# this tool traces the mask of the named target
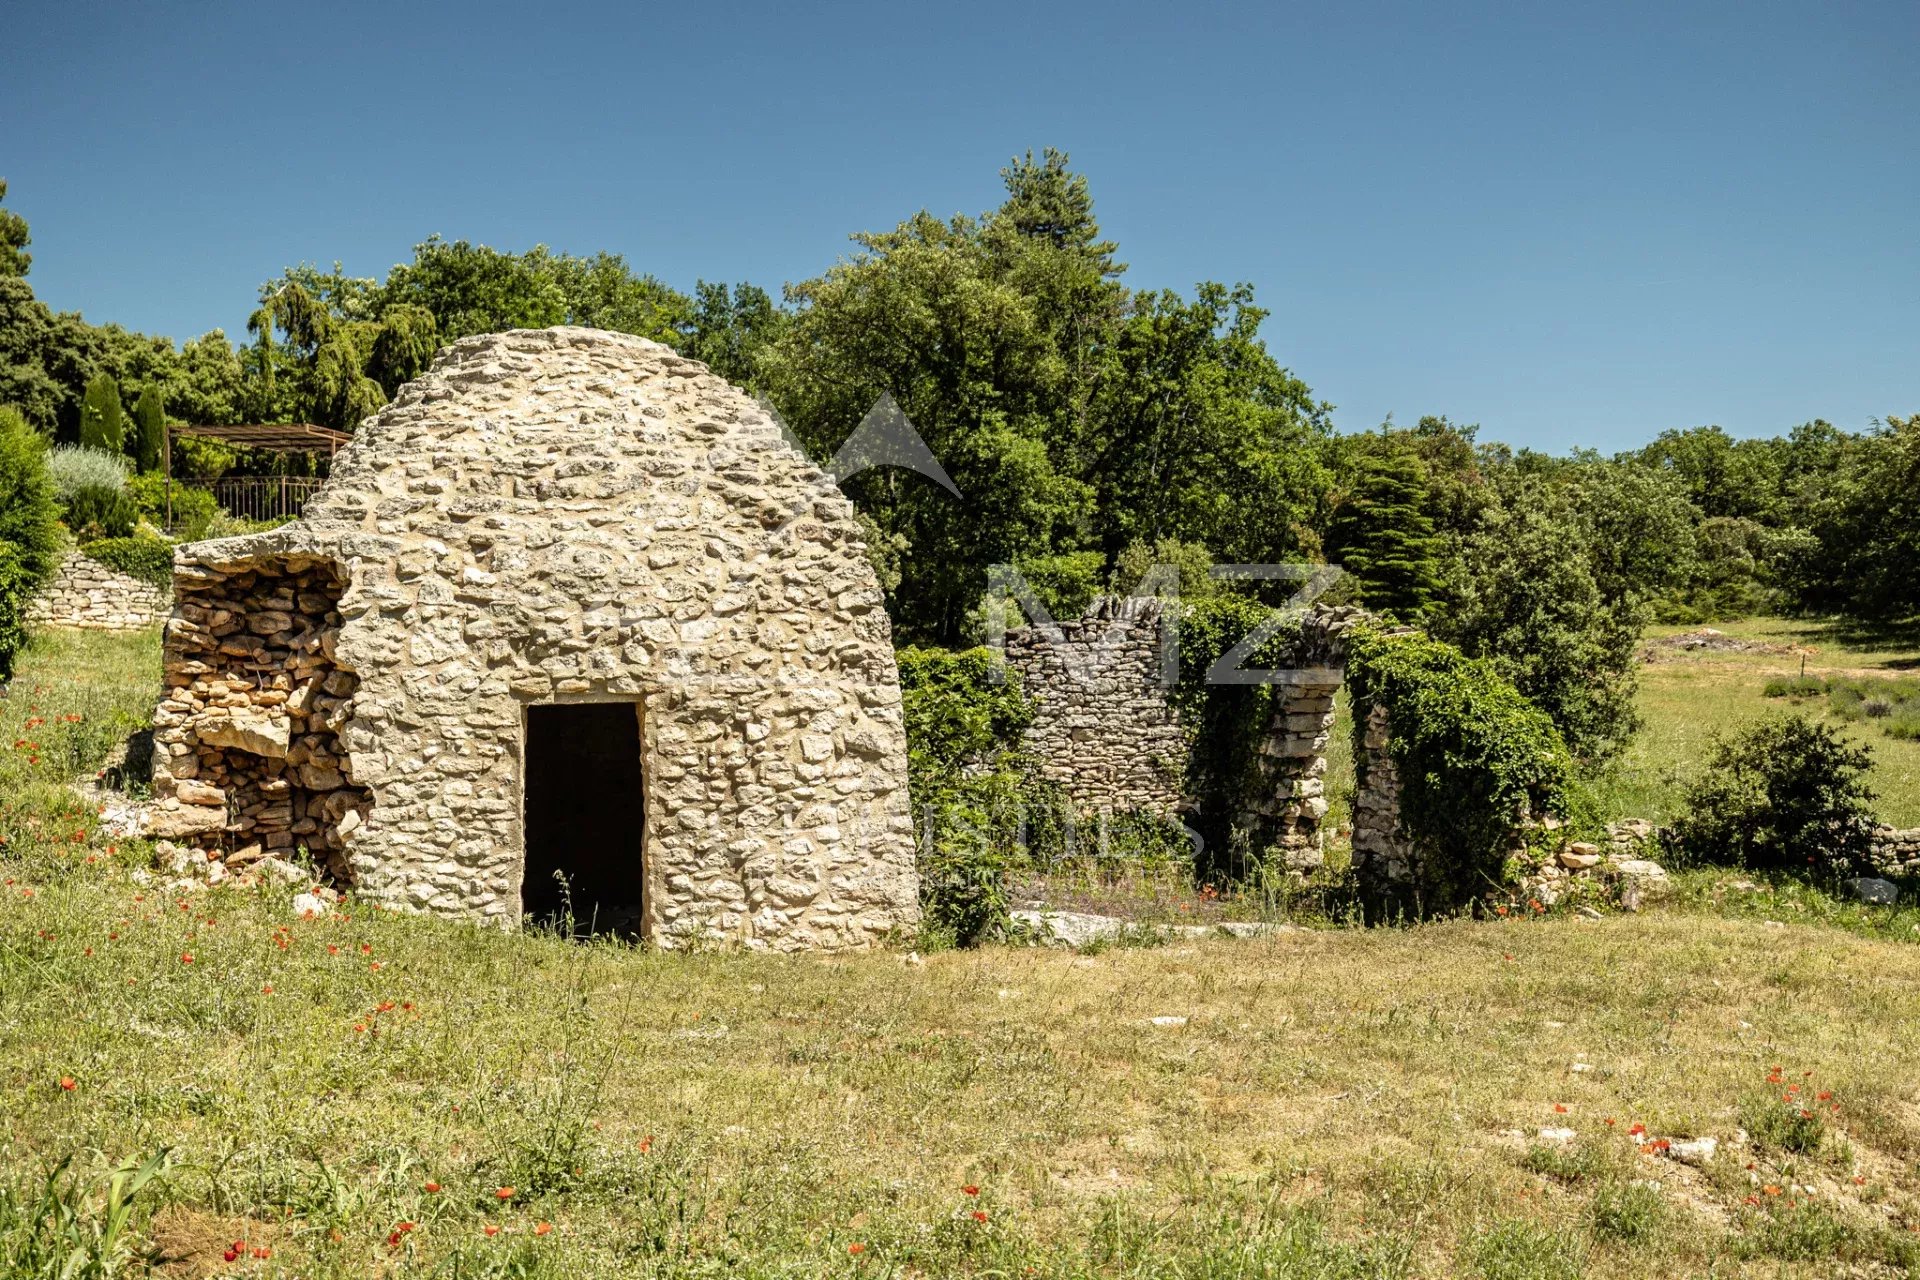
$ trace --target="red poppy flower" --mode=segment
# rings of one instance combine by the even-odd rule
[[[505,1201],[511,1199],[516,1193],[516,1189],[511,1186],[502,1186],[496,1190],[495,1195],[498,1200]]]
[[[989,1220],[989,1214],[983,1210],[976,1210],[972,1212],[971,1216],[976,1222],[985,1223]]]
[[[544,1236],[550,1234],[553,1228],[550,1222],[541,1221],[536,1223],[533,1229],[534,1236]]]
[[[483,1226],[483,1232],[486,1236],[491,1237],[497,1234],[501,1228],[495,1224],[487,1224]]]
[[[970,1196],[977,1196],[980,1190],[977,1185],[967,1185],[962,1187],[963,1194]]]
[[[70,1076],[62,1076],[59,1081],[60,1088],[65,1091],[73,1091],[76,1087],[76,1081]]]
[[[853,1242],[848,1245],[848,1253],[851,1255],[858,1255],[866,1251],[867,1246],[861,1242]]]
[[[424,1190],[430,1193],[437,1193],[442,1189],[440,1184],[435,1181],[429,1180],[423,1184]]]

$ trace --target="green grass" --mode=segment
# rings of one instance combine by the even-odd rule
[[[1452,921],[1405,929],[1324,928],[1254,940],[1117,948],[1093,955],[997,948],[925,956],[662,955],[611,943],[583,944],[345,906],[327,919],[295,919],[287,895],[264,890],[167,891],[143,872],[145,848],[105,838],[50,764],[50,741],[85,758],[152,696],[153,642],[58,637],[37,644],[0,714],[7,744],[35,717],[39,752],[5,752],[0,782],[0,1275],[45,1273],[47,1258],[132,1252],[176,1275],[439,1276],[1640,1277],[1698,1274],[1824,1277],[1840,1257],[1866,1274],[1898,1274],[1920,1215],[1920,955],[1891,911],[1733,890],[1690,872],[1676,908],[1605,920]],[[1817,1152],[1734,1143],[1744,1113],[1780,1076],[1831,1096]],[[1724,1155],[1701,1172],[1644,1149],[1634,1124],[1660,1136],[1717,1135]],[[112,1175],[164,1153],[165,1173],[119,1200],[126,1222],[112,1233]],[[1566,1148],[1535,1137],[1546,1126],[1577,1132]]]
[[[1920,826],[1920,740],[1895,737],[1885,727],[1904,718],[1875,718],[1840,711],[1824,696],[1828,680],[1867,690],[1915,683],[1911,673],[1920,668],[1920,637],[1907,630],[1867,631],[1828,621],[1752,619],[1715,625],[1731,637],[1780,648],[1809,647],[1804,674],[1821,682],[1822,698],[1800,700],[1767,696],[1768,684],[1799,679],[1802,655],[1784,652],[1677,651],[1654,647],[1654,659],[1641,668],[1639,706],[1646,727],[1601,782],[1602,807],[1611,815],[1670,820],[1678,813],[1681,786],[1705,759],[1714,736],[1793,706],[1832,724],[1873,753],[1874,765],[1869,781],[1876,795],[1880,820],[1901,827]],[[1650,638],[1675,635],[1693,628],[1652,628]]]

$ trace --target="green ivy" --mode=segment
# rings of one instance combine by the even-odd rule
[[[1001,681],[994,653],[981,647],[963,651],[908,647],[897,653],[908,747],[909,783],[917,842],[925,940],[969,945],[1008,934],[1010,925],[1007,873],[1023,856],[1022,839],[1025,814],[1034,790],[1018,745],[1034,711],[1012,670]]]
[[[80,550],[90,558],[127,575],[163,588],[171,587],[174,544],[167,539],[149,536],[130,536],[99,539],[82,544]]]
[[[1425,912],[1458,908],[1509,877],[1508,860],[1517,823],[1523,816],[1576,811],[1582,800],[1573,760],[1553,721],[1483,660],[1470,659],[1452,646],[1417,633],[1392,634],[1362,626],[1349,633],[1346,674],[1354,709],[1354,754],[1358,785],[1366,787],[1365,725],[1373,707],[1387,708],[1391,734],[1388,749],[1401,777],[1401,826],[1420,848],[1418,881],[1410,903]]]
[[[1252,798],[1250,791],[1267,780],[1259,752],[1276,709],[1280,687],[1272,684],[1209,684],[1205,678],[1212,665],[1271,615],[1272,608],[1246,596],[1223,595],[1182,603],[1178,615],[1180,667],[1179,681],[1171,697],[1188,737],[1189,753],[1185,793],[1198,803],[1194,820],[1203,838],[1208,864],[1195,869],[1203,877],[1241,878],[1256,869],[1252,866],[1230,864],[1243,843],[1235,838],[1230,824]],[[1240,666],[1245,669],[1280,668],[1290,665],[1300,637],[1300,618],[1292,616]],[[1255,863],[1262,851],[1252,850]]]

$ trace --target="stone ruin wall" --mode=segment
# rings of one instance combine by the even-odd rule
[[[1889,827],[1879,827],[1874,835],[1871,859],[1877,871],[1884,875],[1895,876],[1920,876],[1920,828],[1902,830]]]
[[[303,848],[315,864],[344,879],[346,843],[373,804],[370,792],[354,783],[338,734],[348,718],[359,679],[336,662],[344,580],[333,562],[292,557],[226,573],[184,566],[176,573],[177,602],[166,632],[164,695],[155,718],[155,809],[149,832],[157,838],[175,838],[240,868],[268,855],[286,858]]]
[[[115,631],[134,631],[153,626],[169,615],[169,595],[164,589],[128,575],[74,549],[65,556],[45,589],[30,603],[26,617],[29,625]]]
[[[1192,807],[1184,789],[1190,749],[1161,672],[1163,603],[1155,598],[1101,598],[1080,619],[1011,631],[1005,641],[1006,658],[1037,707],[1023,742],[1042,776],[1060,785],[1077,809],[1089,813],[1143,811],[1171,816]],[[1302,620],[1300,637],[1258,756],[1251,800],[1236,819],[1258,845],[1277,848],[1289,869],[1307,871],[1323,863],[1326,750],[1334,725],[1335,696],[1341,683],[1345,633],[1368,615],[1356,608],[1315,608]],[[1397,792],[1390,767],[1371,773],[1379,792],[1363,796],[1357,809],[1391,832],[1398,824]]]
[[[1154,598],[1119,599],[1108,597],[1096,601],[1083,618],[1058,623],[1056,628],[1029,626],[1006,634],[1005,657],[1036,708],[1024,742],[1041,776],[1059,785],[1076,808],[1088,814],[1142,811],[1166,815],[1180,810],[1189,751],[1185,733],[1162,682],[1160,662],[1161,606]]]

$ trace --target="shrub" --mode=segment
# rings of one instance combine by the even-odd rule
[[[91,558],[128,575],[164,588],[171,586],[174,543],[164,538],[145,536],[98,539],[81,545],[81,551]]]
[[[37,582],[52,572],[60,557],[61,542],[58,526],[59,510],[43,441],[18,412],[0,406],[0,542],[11,545],[25,570]]]
[[[41,440],[16,411],[0,407],[0,682],[10,677],[14,657],[25,640],[24,615],[29,602],[55,567],[60,553],[58,510]]]
[[[1006,874],[1020,855],[1028,779],[1019,750],[1020,738],[1033,713],[1012,671],[997,684],[995,655],[983,647],[961,652],[908,647],[897,654],[908,743],[909,783],[919,854],[923,916],[931,937],[969,945],[1007,933],[1010,927]]]
[[[1869,696],[1862,701],[1861,708],[1862,712],[1869,718],[1879,719],[1891,715],[1895,707],[1895,703],[1889,698],[1882,696]]]
[[[1354,755],[1358,785],[1366,787],[1364,737],[1371,707],[1387,708],[1391,734],[1388,750],[1399,772],[1401,825],[1420,848],[1419,880],[1412,905],[1429,911],[1457,907],[1509,878],[1507,863],[1517,820],[1527,815],[1570,812],[1581,798],[1572,757],[1552,720],[1482,660],[1470,659],[1451,646],[1421,635],[1395,635],[1363,628],[1350,633],[1347,672],[1354,710]]]
[[[1762,721],[1716,741],[1707,768],[1684,790],[1685,813],[1674,824],[1675,841],[1691,856],[1706,862],[1757,869],[1847,874],[1866,867],[1873,829],[1872,794],[1863,781],[1872,761],[1870,751],[1847,743],[1835,730],[1797,714]]]
[[[196,541],[208,536],[208,530],[223,513],[214,495],[208,490],[175,481],[171,487],[171,527],[182,541]],[[167,525],[169,505],[167,478],[162,474],[153,473],[135,476],[128,481],[126,491],[134,501],[142,517],[156,526]]]
[[[128,463],[118,455],[83,446],[59,446],[51,451],[46,462],[66,525],[78,538],[130,536],[139,516],[136,506],[125,492],[128,476]]]
[[[19,554],[11,544],[0,541],[0,686],[12,677],[14,658],[26,642],[25,616],[29,604],[39,584],[27,570]]]
[[[1748,1095],[1740,1104],[1740,1121],[1754,1142],[1771,1150],[1810,1156],[1817,1152],[1825,1141],[1826,1125],[1819,1111],[1813,1109],[1816,1104],[1776,1093]]]
[[[1773,678],[1766,682],[1763,691],[1764,696],[1772,698],[1777,697],[1803,698],[1820,696],[1826,692],[1827,684],[1820,677],[1795,677]]]

